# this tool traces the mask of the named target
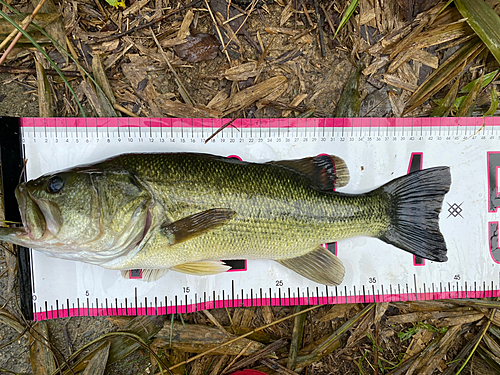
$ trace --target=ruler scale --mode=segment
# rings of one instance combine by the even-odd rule
[[[28,255],[30,276],[24,281],[25,315],[36,320],[75,316],[168,314],[223,307],[395,301],[495,297],[500,296],[500,247],[498,241],[500,194],[500,118],[421,118],[283,119],[238,119],[207,142],[210,136],[231,119],[113,118],[24,118],[15,121],[20,126],[23,155],[27,160],[26,171],[28,179],[69,167],[96,162],[111,156],[131,152],[203,152],[259,162],[300,158],[325,153],[338,155],[346,161],[351,177],[350,183],[339,191],[350,193],[366,192],[411,171],[442,165],[451,166],[452,186],[443,203],[440,225],[448,246],[448,263],[437,263],[421,259],[376,239],[358,237],[326,246],[338,255],[346,267],[346,277],[339,287],[327,287],[305,279],[274,262],[262,260],[234,261],[232,270],[221,275],[198,277],[171,272],[154,283],[142,282],[140,269],[132,271],[130,280],[122,279],[120,272],[80,263],[51,258],[35,251],[21,252]],[[3,174],[10,173],[18,179],[20,162],[12,167],[5,159],[11,152],[7,144],[14,141],[1,138]],[[0,124],[2,131],[12,129],[12,119],[2,118]],[[4,196],[11,206],[13,191],[4,191]]]

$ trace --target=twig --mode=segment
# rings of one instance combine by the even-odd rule
[[[277,362],[271,359],[262,359],[260,362],[271,369],[281,374],[290,375],[297,375],[297,373],[283,366]]]
[[[205,144],[206,144],[219,133],[234,122],[237,119],[235,118],[230,121],[217,129],[205,142]],[[236,129],[238,130],[237,127]]]
[[[321,54],[323,58],[326,57],[326,54],[324,42],[324,36],[323,31],[324,19],[322,15],[320,14],[317,0],[314,0],[314,4],[317,20],[317,29],[319,38]]]
[[[172,11],[154,20],[142,25],[134,27],[124,32],[106,37],[96,40],[93,44],[100,43],[116,39],[130,34],[134,32],[151,26],[168,18],[173,15],[191,7],[192,7],[203,0],[196,0],[178,9]]]
[[[249,348],[252,344],[254,342],[250,341],[245,348],[243,348],[240,352],[226,367],[222,372],[222,374],[226,372]]]
[[[299,313],[293,314],[285,317],[273,322],[257,328],[244,334],[233,339],[225,342],[204,352],[194,356],[188,359],[169,368],[169,371],[189,363],[193,361],[217,350],[223,347],[233,343],[241,339],[249,336],[255,333],[263,330],[281,322],[289,319],[294,317],[299,314],[309,311],[313,310],[324,305],[317,305],[309,308]]]
[[[264,348],[260,350],[252,355],[239,361],[229,368],[229,366],[221,373],[223,374],[229,372],[234,372],[243,368],[249,366],[272,353],[286,346],[289,342],[285,339],[282,338],[273,342]]]
[[[25,31],[31,23],[33,19],[44,4],[46,0],[41,0],[34,10],[31,15],[27,17],[23,21],[23,25],[25,22],[25,25],[21,27]],[[14,39],[4,53],[0,58],[0,65],[3,63],[11,51],[15,46],[22,35],[20,31],[17,31],[17,34]]]
[[[256,68],[258,68],[262,63],[266,57],[272,44],[274,41],[277,35],[274,35],[273,37],[267,46],[262,53],[257,63]],[[257,81],[257,77],[255,80],[256,81]]]
[[[26,68],[11,66],[0,66],[0,73],[21,74],[27,74],[36,75],[36,69],[32,68]],[[81,76],[80,72],[76,71],[63,71],[64,75],[67,77],[79,77]],[[54,76],[58,75],[57,71],[50,69],[46,69],[45,72],[47,75]],[[107,74],[108,78],[112,78],[112,74]]]
[[[248,13],[243,21],[238,28],[231,37],[226,45],[223,49],[224,52],[228,46],[244,25],[246,22],[248,18],[253,11],[256,5],[259,0],[253,0],[251,4],[251,7]],[[229,13],[228,11],[228,15],[229,17]]]
[[[122,106],[117,103],[115,103],[114,105],[113,103],[113,108],[131,117],[141,117],[136,114],[130,111],[126,108]]]
[[[208,11],[212,19],[215,28],[219,37],[219,39],[223,47],[223,51],[224,51],[230,65],[231,67],[231,60],[228,53],[226,49],[226,45],[224,43],[224,39],[223,41],[222,35],[218,26],[218,24],[211,9],[207,0],[204,0]]]
[[[176,82],[179,88],[180,93],[184,100],[186,104],[188,104],[194,107],[196,105],[195,104],[194,100],[190,97],[188,92],[182,83],[182,81],[173,68],[167,56],[155,35],[154,31],[150,28],[151,33],[156,44],[160,52],[165,61],[166,61],[167,65],[174,76]]]

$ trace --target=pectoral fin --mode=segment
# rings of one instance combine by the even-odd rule
[[[302,256],[276,261],[284,266],[309,279],[318,283],[331,286],[340,285],[344,277],[345,271],[341,261],[333,254],[328,250],[320,246],[319,246],[312,251]]]
[[[221,261],[201,261],[197,262],[187,263],[182,264],[172,267],[173,270],[183,273],[194,275],[212,275],[228,271],[228,270],[232,268]]]
[[[323,154],[315,157],[309,157],[301,159],[292,160],[274,161],[268,162],[271,164],[279,165],[297,172],[308,177],[316,188],[326,191],[330,191],[344,186],[348,183],[350,178],[347,166],[343,159],[337,156]]]
[[[236,213],[236,212],[229,209],[220,208],[216,208],[201,212],[200,212],[168,224],[164,226],[160,229],[162,234],[168,238],[171,245],[177,244],[188,240],[227,223]]]

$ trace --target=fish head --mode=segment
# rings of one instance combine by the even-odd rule
[[[44,176],[18,185],[15,192],[19,207],[23,224],[29,238],[34,241],[41,241],[57,237],[62,242],[66,242],[70,239],[78,241],[94,237],[98,228],[95,223],[99,221],[99,214],[95,204],[96,193],[89,175],[79,173],[63,172]]]
[[[88,256],[89,252],[97,255],[106,253],[110,257],[136,246],[146,235],[151,225],[152,200],[149,192],[133,174],[124,170],[109,170],[90,167],[86,167],[47,175],[18,185],[15,192],[29,246],[41,250],[47,250],[52,255],[72,259],[76,259],[82,256],[82,250]]]

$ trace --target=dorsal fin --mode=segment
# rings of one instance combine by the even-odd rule
[[[309,178],[313,183],[316,188],[326,191],[331,191],[344,186],[349,182],[349,172],[346,164],[344,160],[337,156],[324,154],[318,155],[318,156],[292,160],[272,161],[269,164],[279,165],[295,171]]]

